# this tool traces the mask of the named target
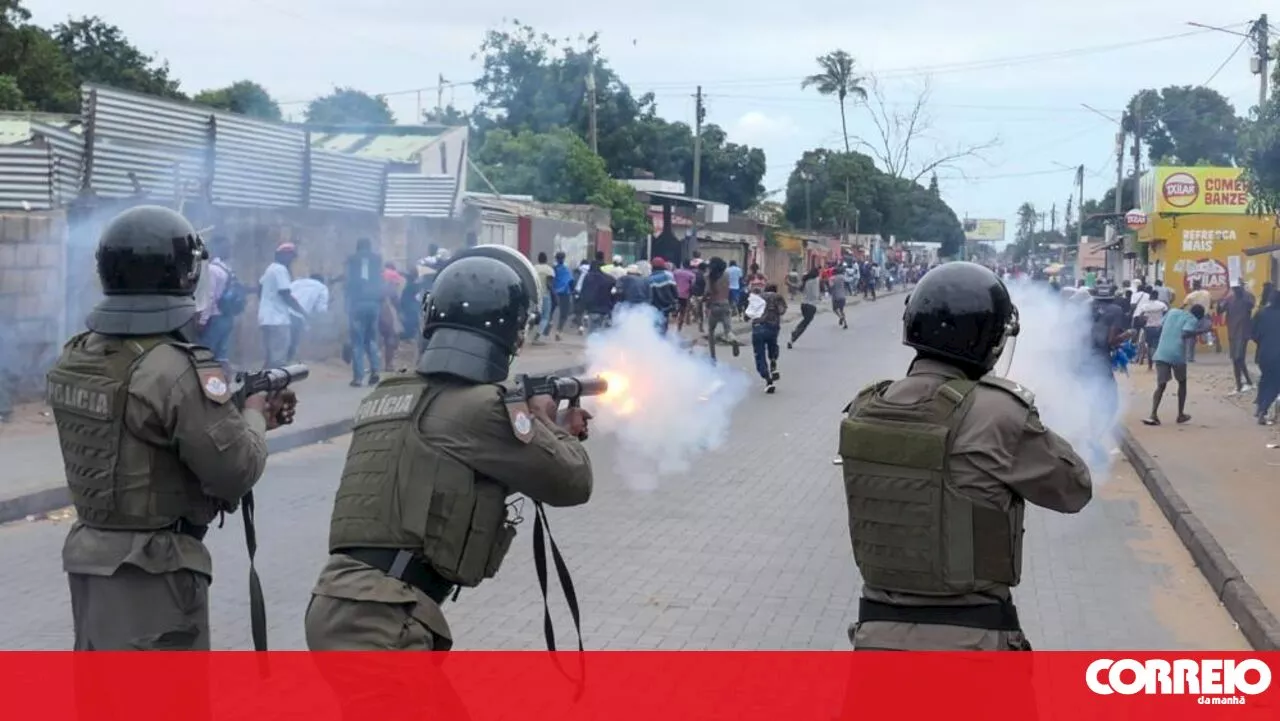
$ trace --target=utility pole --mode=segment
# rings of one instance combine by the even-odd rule
[[[1084,209],[1084,192],[1084,166],[1083,164],[1078,167],[1076,176],[1077,192],[1080,199],[1080,203],[1078,207],[1078,222],[1076,244],[1077,250],[1083,241],[1083,224],[1085,220]]]
[[[1124,212],[1122,206],[1122,197],[1124,176],[1125,152],[1127,136],[1124,130],[1124,121],[1129,117],[1126,112],[1122,117],[1121,125],[1116,137],[1117,147],[1117,169],[1114,206],[1114,212],[1118,217]]]
[[[1133,123],[1133,132],[1134,142],[1132,150],[1134,179],[1133,180],[1133,196],[1135,207],[1140,207],[1141,203],[1140,183],[1142,162],[1141,155],[1142,144],[1141,139],[1143,127],[1142,122],[1141,94],[1135,100]]]
[[[598,153],[597,108],[596,85],[594,70],[594,51],[588,55],[589,65],[586,76],[586,80],[589,108],[589,132],[590,146],[593,153]]]
[[[1268,16],[1264,12],[1254,24],[1252,29],[1254,38],[1256,55],[1251,64],[1253,72],[1259,76],[1259,106],[1260,110],[1265,104],[1267,99],[1269,78],[1269,62],[1270,58],[1269,43],[1269,31]]]
[[[438,75],[437,97],[436,110],[437,118],[443,117],[443,95],[447,82],[442,73]]]
[[[696,90],[694,151],[692,186],[692,197],[696,198],[700,197],[701,153],[701,128],[706,114],[702,90],[700,84]]]

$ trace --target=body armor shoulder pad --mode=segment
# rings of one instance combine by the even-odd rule
[[[1022,404],[1028,408],[1033,408],[1035,398],[1034,393],[1017,383],[1008,379],[996,376],[986,375],[979,380],[979,383],[984,386],[999,389],[1013,396]]]
[[[75,335],[74,335],[65,342],[62,349],[65,351],[77,346],[85,340],[93,331],[84,331]]]
[[[847,414],[855,408],[864,399],[878,394],[891,385],[895,381],[889,380],[884,380],[867,385],[863,388],[854,399],[843,408],[842,412]]]

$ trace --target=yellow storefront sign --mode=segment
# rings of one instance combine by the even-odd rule
[[[1217,299],[1225,295],[1231,282],[1239,280],[1256,295],[1260,291],[1262,284],[1270,279],[1270,258],[1266,256],[1245,256],[1245,250],[1269,245],[1276,242],[1277,229],[1273,218],[1269,216],[1222,214],[1204,215],[1155,216],[1143,231],[1150,236],[1149,260],[1159,268],[1166,285],[1175,291],[1179,299],[1184,298],[1196,280]]]
[[[1221,214],[1242,215],[1247,213],[1249,201],[1248,181],[1243,177],[1244,170],[1240,168],[1208,167],[1156,167],[1154,171],[1154,181],[1150,190],[1154,196],[1155,213],[1172,214]]]

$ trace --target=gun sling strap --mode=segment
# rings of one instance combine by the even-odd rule
[[[249,594],[252,638],[255,651],[268,651],[265,601],[260,580],[255,565],[255,559],[257,547],[255,521],[255,504],[253,494],[251,490],[241,500],[241,510],[249,561]]]
[[[550,547],[552,558],[561,588],[564,594],[576,630],[579,655],[579,676],[576,682],[578,686],[577,697],[581,697],[585,687],[585,660],[582,654],[584,650],[581,633],[580,610],[575,588],[565,561],[553,537],[542,502],[535,502],[535,518],[533,534],[535,568],[543,600],[544,610],[544,633],[549,651],[556,652],[555,635],[548,602],[548,576],[546,546]],[[566,677],[574,680],[562,667],[557,657],[553,656],[558,669]]]

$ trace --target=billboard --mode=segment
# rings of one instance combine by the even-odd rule
[[[1005,219],[970,219],[966,218],[963,222],[966,241],[999,243],[1005,241]]]
[[[1243,176],[1244,170],[1240,168],[1212,167],[1156,167],[1154,180],[1155,212],[1160,213],[1189,214],[1225,214],[1246,215],[1249,202],[1248,182]]]

